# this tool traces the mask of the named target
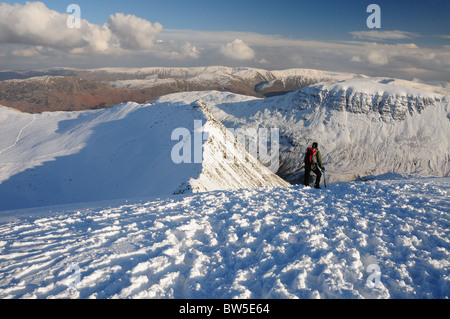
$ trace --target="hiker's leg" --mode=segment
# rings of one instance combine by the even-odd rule
[[[308,167],[305,166],[304,184],[305,186],[309,186],[309,182],[311,169],[312,168]]]
[[[316,177],[315,186],[317,186],[317,188],[320,184],[320,182],[322,174],[320,170],[321,169],[316,168],[314,171],[315,175],[316,173]]]

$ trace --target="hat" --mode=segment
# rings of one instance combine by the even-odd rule
[[[316,142],[315,141],[312,145],[313,148],[318,148],[318,143]]]

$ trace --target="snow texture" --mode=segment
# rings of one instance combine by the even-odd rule
[[[450,133],[448,96],[395,84],[389,81],[362,78],[316,85],[278,97],[263,99],[215,91],[179,93],[162,97],[146,104],[126,103],[109,109],[83,112],[57,112],[30,115],[0,106],[0,291],[0,298],[450,298],[450,239],[449,165]],[[327,171],[328,188],[319,190],[301,186],[291,186],[254,158],[229,130],[240,129],[278,128],[280,132],[280,174],[298,180],[305,148],[318,140]],[[171,159],[172,147],[181,141],[170,138],[176,128],[185,128],[189,134],[182,141],[193,141],[200,136],[203,162],[178,165]],[[196,119],[201,121],[201,128],[195,126]]]
[[[450,298],[450,259],[449,178],[429,178],[392,175],[368,181],[334,184],[320,191],[299,186],[210,192],[193,195],[180,195],[165,199],[150,199],[139,201],[122,201],[54,207],[2,213],[0,217],[0,298],[378,298]]]

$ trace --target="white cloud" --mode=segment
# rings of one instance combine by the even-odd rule
[[[83,34],[83,38],[89,45],[88,47],[94,52],[100,53],[107,52],[111,47],[111,41],[113,37],[111,31],[108,27],[104,26],[101,27],[92,25],[89,24],[87,28],[86,33]]]
[[[85,54],[89,53],[106,54],[115,54],[130,50],[150,50],[153,46],[156,38],[162,29],[162,25],[158,23],[153,23],[132,15],[126,15],[119,13],[110,16],[108,22],[103,25],[92,24],[85,20],[81,19],[80,28],[70,28],[67,24],[69,15],[48,9],[42,2],[28,2],[24,5],[17,4],[11,5],[4,3],[0,3],[0,43],[10,43],[45,46],[74,54]]]
[[[237,60],[250,60],[254,58],[255,56],[255,51],[252,50],[243,40],[239,39],[236,39],[232,42],[228,43],[220,48],[223,55],[229,58]]]
[[[61,14],[55,11],[49,10],[42,2],[27,2],[24,6],[19,4],[11,5],[4,3],[0,3],[0,42],[43,45],[61,48],[61,49],[84,45],[80,31],[73,29],[66,28],[67,15]]]
[[[181,45],[180,49],[178,53],[178,57],[183,58],[187,57],[188,58],[194,59],[198,59],[200,55],[200,53],[198,49],[190,43],[188,42],[187,42],[182,45]]]
[[[107,25],[111,31],[117,38],[122,48],[134,50],[135,49],[151,49],[157,36],[163,28],[161,24],[157,22],[153,24],[147,20],[131,15],[125,15],[122,13],[118,13],[110,16]]]

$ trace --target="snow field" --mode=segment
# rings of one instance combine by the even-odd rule
[[[327,189],[318,190],[302,187],[245,189],[236,191],[222,191],[131,202],[113,202],[80,206],[75,205],[0,214],[0,298],[444,298],[450,296],[449,178],[401,178],[329,185]]]

